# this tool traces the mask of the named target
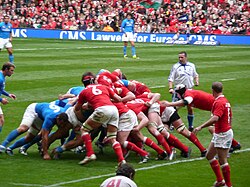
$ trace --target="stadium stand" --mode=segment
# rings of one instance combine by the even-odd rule
[[[162,6],[157,11],[151,8],[147,9],[140,5],[139,0],[63,0],[22,0],[18,1],[10,0],[0,0],[0,22],[5,14],[11,17],[13,28],[25,28],[48,29],[79,30],[102,31],[105,25],[112,27],[115,32],[118,31],[122,20],[127,12],[132,12],[135,20],[136,26],[135,25],[136,32],[157,33],[177,33],[175,32],[185,33],[188,26],[191,33],[202,34],[239,34],[250,35],[250,4],[248,0],[171,0],[163,0]]]

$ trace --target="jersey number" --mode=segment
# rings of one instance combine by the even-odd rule
[[[119,187],[121,182],[121,179],[114,179],[110,181],[106,186],[107,187]]]
[[[51,105],[50,103],[49,108],[53,110],[54,113],[56,113],[60,111],[60,107],[56,105],[52,104]]]
[[[102,94],[102,91],[95,86],[92,87],[92,92],[94,95],[98,95]]]

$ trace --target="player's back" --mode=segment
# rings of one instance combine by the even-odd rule
[[[104,181],[100,186],[101,187],[117,186],[118,187],[118,186],[121,187],[137,187],[137,186],[134,181],[133,181],[127,177],[123,176],[115,176],[110,178],[109,178]]]
[[[72,94],[76,96],[80,94],[82,90],[84,90],[85,87],[83,86],[75,86],[77,87],[73,87],[69,89],[67,93]]]
[[[211,111],[214,101],[214,99],[213,95],[203,91],[199,90],[197,90],[187,89],[184,95],[184,98],[189,96],[193,98],[191,105],[192,106],[199,109],[209,111]]]
[[[96,85],[91,84],[93,85],[89,85],[80,93],[79,98],[79,102],[83,103],[84,101],[87,102],[95,109],[102,106],[108,106],[112,105],[113,107],[113,104],[110,99],[115,93],[109,88],[106,86],[98,84]]]
[[[43,120],[46,118],[50,118],[52,119],[57,118],[55,117],[61,113],[66,111],[66,109],[58,106],[54,104],[50,103],[43,102],[45,103],[37,103],[35,109],[35,110],[39,117],[40,118]]]

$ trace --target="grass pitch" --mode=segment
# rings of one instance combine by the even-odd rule
[[[70,87],[80,85],[81,75],[86,71],[92,71],[96,73],[103,68],[110,70],[119,68],[126,74],[129,79],[135,79],[145,83],[155,92],[161,93],[161,98],[170,100],[170,94],[168,94],[167,79],[172,65],[177,62],[179,51],[187,51],[189,60],[196,64],[197,70],[200,75],[200,85],[197,89],[210,92],[211,83],[215,81],[222,81],[224,85],[224,93],[231,103],[233,111],[233,126],[235,138],[241,143],[243,152],[233,154],[229,160],[231,167],[232,186],[241,187],[249,186],[250,182],[249,173],[250,143],[249,132],[250,128],[248,120],[250,108],[250,60],[249,46],[173,46],[161,44],[137,43],[136,47],[139,60],[132,59],[129,46],[128,51],[129,59],[123,59],[122,48],[123,43],[59,40],[21,39],[14,39],[14,51],[16,68],[15,74],[6,80],[6,90],[17,95],[17,100],[13,101],[9,99],[10,103],[2,107],[5,117],[5,124],[3,130],[0,134],[1,143],[10,131],[18,127],[25,109],[31,102],[49,102],[57,99],[58,94],[66,92]],[[13,158],[5,154],[0,154],[0,186],[82,186],[90,187],[98,186],[107,177],[113,175],[117,164],[115,156],[110,147],[105,147],[105,155],[100,155],[96,149],[98,160],[85,166],[76,165],[85,155],[66,151],[59,160],[43,161],[37,151],[37,147],[33,146],[28,150],[29,156],[25,157],[15,150]],[[181,159],[178,150],[176,160],[170,161],[154,161],[155,154],[151,149],[147,149],[153,157],[147,164],[138,165],[139,158],[132,153],[128,160],[137,170],[135,181],[139,187],[192,187],[200,187],[211,186],[216,179],[206,159],[199,159],[200,154],[197,148],[186,139],[174,132],[176,136],[193,149],[191,159]],[[195,127],[210,118],[210,113],[195,109]],[[197,135],[201,142],[207,147],[211,139],[211,135],[205,129]],[[2,63],[8,61],[6,50],[0,53],[0,59]],[[182,108],[179,112],[186,125],[186,109]],[[58,146],[60,142],[55,142],[50,149]]]

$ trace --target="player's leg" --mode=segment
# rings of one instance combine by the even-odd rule
[[[14,57],[12,47],[7,47],[9,48],[6,47],[7,50],[9,55],[9,62],[14,63]]]
[[[4,117],[1,107],[0,108],[0,133],[1,133],[4,123]]]
[[[125,41],[124,42],[123,50],[124,58],[127,58],[127,49],[128,43],[129,42]]]
[[[136,54],[136,50],[134,41],[130,41],[131,45],[132,56],[135,60],[137,58]]]
[[[177,120],[174,120],[172,123],[178,133],[179,133],[188,139],[198,147],[202,155],[200,156],[204,157],[206,152],[206,148],[202,145],[196,135],[188,130],[185,126],[182,120],[181,119],[181,118],[178,119],[178,114],[176,113],[175,113],[171,116],[171,120],[172,119],[177,119]],[[176,118],[173,116],[176,115]]]
[[[188,124],[189,128],[188,126],[189,131],[191,131],[192,132],[194,128],[193,124],[194,118],[193,107],[192,107],[188,105],[187,107],[188,113],[187,117],[188,121]]]
[[[215,157],[215,156],[217,153],[217,151],[215,147],[214,146],[214,136],[213,139],[210,144],[208,148],[207,155],[206,153],[206,158],[209,162],[212,169],[216,177],[216,183],[215,181],[214,186],[224,186],[224,180],[222,174],[221,175],[220,165],[218,161]]]

